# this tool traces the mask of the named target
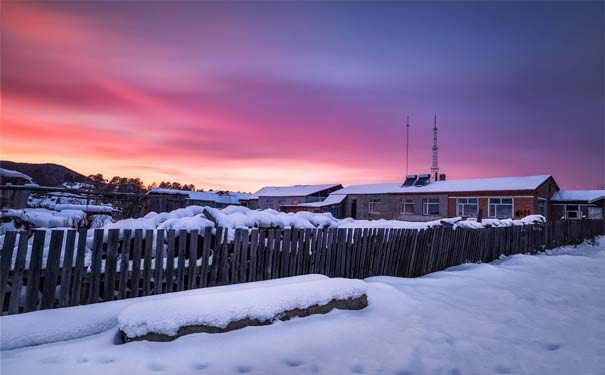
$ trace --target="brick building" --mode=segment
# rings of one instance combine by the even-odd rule
[[[604,218],[605,190],[560,190],[554,194],[551,200],[550,220],[588,218],[593,219],[600,219]]]
[[[343,188],[341,184],[324,184],[320,185],[301,185],[274,187],[264,187],[247,198],[247,206],[252,209],[261,209],[288,210],[288,206],[295,206],[307,203],[320,202],[327,198],[333,192]]]
[[[453,180],[431,181],[428,175],[410,175],[404,184],[398,183],[359,185],[350,186],[333,192],[333,196],[340,196],[341,204],[340,210],[343,217],[352,217],[358,219],[392,219],[410,221],[429,221],[441,218],[458,216],[467,217],[477,217],[479,210],[483,212],[483,218],[510,218],[517,219],[532,214],[540,214],[549,218],[550,198],[560,189],[551,175]]]

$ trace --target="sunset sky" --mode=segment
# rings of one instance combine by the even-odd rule
[[[441,171],[451,179],[552,173],[562,188],[595,188],[604,181],[604,2],[411,3],[299,3],[103,2],[19,3],[2,1],[1,122],[1,159],[23,162],[58,163],[82,173],[140,177],[146,184],[168,180],[209,188],[254,191],[265,185],[332,183],[350,184],[400,181],[405,173],[404,130],[405,116],[411,116],[410,173],[428,173],[430,167],[433,113],[438,115]]]

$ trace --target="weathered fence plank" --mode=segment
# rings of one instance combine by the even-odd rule
[[[24,312],[35,311],[38,304],[39,294],[39,288],[45,240],[46,235],[45,231],[37,230],[34,233],[34,237],[30,259],[28,272],[28,276],[25,301]],[[23,266],[19,257],[22,252],[24,257],[28,247],[21,249],[22,244],[20,238],[19,248],[16,259],[19,263],[15,268],[15,275],[20,271],[20,276],[15,276],[13,289],[11,291],[11,305],[9,308],[9,313],[16,313],[19,307],[13,305],[13,297],[16,297],[17,305],[20,298],[20,288],[22,281]],[[14,287],[18,287],[16,291]]]

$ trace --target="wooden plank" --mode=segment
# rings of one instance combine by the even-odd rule
[[[230,244],[228,238],[228,229],[223,230],[223,237],[221,249],[220,266],[220,284],[225,285],[229,283],[229,250]]]
[[[183,291],[185,288],[185,274],[186,270],[185,261],[185,257],[187,250],[187,231],[184,229],[180,229],[178,239],[179,239],[178,254],[177,269],[176,286],[176,291]]]
[[[93,245],[89,276],[88,291],[88,295],[86,303],[97,303],[102,293],[101,288],[101,276],[102,260],[104,244],[104,229],[95,229],[93,236]]]
[[[247,282],[249,279],[248,275],[249,263],[249,250],[250,234],[248,229],[243,229],[241,239],[242,240],[241,247],[241,251],[239,271],[239,282]]]
[[[317,273],[317,263],[319,259],[318,255],[319,247],[319,243],[321,239],[321,235],[322,229],[317,228],[312,230],[312,234],[311,238],[312,240],[310,250],[309,264],[308,273],[313,274]]]
[[[296,275],[296,255],[298,247],[298,239],[300,231],[299,228],[292,228],[291,232],[290,247],[288,263],[289,269],[288,276],[292,276]]]
[[[302,261],[301,274],[309,274],[310,254],[311,248],[313,241],[313,229],[307,228],[304,231],[304,244],[302,248],[301,259]]]
[[[268,280],[272,278],[272,266],[274,254],[275,236],[275,229],[270,229],[268,232],[268,240],[265,253],[266,254],[264,268],[264,279]]]
[[[236,228],[234,237],[233,252],[231,253],[230,276],[230,284],[234,284],[239,282],[239,263],[241,250],[242,232],[242,228]]]
[[[305,247],[305,229],[301,229],[299,232],[297,248],[296,255],[296,271],[295,275],[301,275],[303,274],[302,269]]]
[[[143,260],[143,282],[142,295],[146,296],[151,294],[151,280],[153,273],[152,264],[154,231],[150,229],[145,231],[145,242]],[[135,241],[136,239],[138,230],[135,230]]]
[[[289,267],[290,265],[291,249],[292,229],[288,228],[283,230],[282,235],[282,251],[280,269],[280,273],[281,277],[287,277],[290,275],[290,271]]]
[[[198,287],[197,272],[197,267],[198,245],[198,230],[192,230],[190,234],[189,250],[188,255],[188,289],[194,289]]]
[[[78,237],[77,248],[72,284],[70,306],[74,306],[79,305],[82,297],[81,295],[82,291],[82,281],[85,270],[84,262],[86,254],[87,229],[80,229],[78,232]]]
[[[124,229],[121,249],[119,274],[118,299],[125,299],[127,295],[129,276],[129,266],[131,247],[131,229]],[[133,281],[133,290],[135,285]]]
[[[212,238],[212,229],[213,228],[209,227],[204,228],[202,251],[202,262],[200,268],[200,287],[203,288],[208,286],[209,280],[208,274],[210,270],[210,266],[209,262],[210,258],[210,253]]]
[[[257,255],[259,236],[259,229],[253,229],[250,238],[250,256],[249,275],[248,280],[252,282],[257,280]]]
[[[352,252],[353,236],[353,229],[346,230],[346,235],[341,256],[342,260],[341,267],[341,275],[347,278],[349,277],[348,270],[350,261],[350,257]]]
[[[210,275],[209,286],[213,286],[217,285],[218,281],[218,273],[220,265],[220,254],[222,246],[223,231],[223,227],[217,227],[212,250],[212,263],[210,266]]]
[[[17,236],[17,231],[10,231],[5,233],[4,243],[3,244],[2,251],[0,254],[0,286],[2,289],[2,298],[0,301],[0,309],[3,309],[4,303],[8,290],[7,285],[9,273],[12,265],[12,259],[15,252],[15,244]]]
[[[65,242],[65,248],[64,257],[62,265],[61,282],[60,284],[59,301],[58,307],[65,307],[70,305],[70,296],[69,294],[71,290],[71,276],[73,268],[73,260],[76,231],[74,230],[68,230]]]
[[[133,297],[137,297],[141,295],[140,289],[141,283],[140,284],[141,274],[141,265],[143,241],[143,235],[142,230],[135,230],[134,237],[132,252],[132,271],[130,277],[131,283],[130,281],[131,294]],[[129,253],[125,259],[128,259],[130,256],[130,250]],[[128,271],[127,274],[128,277]]]
[[[107,253],[105,261],[104,290],[103,297],[104,301],[111,301],[114,299],[115,281],[116,274],[117,252],[119,241],[120,229],[110,229],[108,235]]]
[[[26,298],[23,312],[27,312],[36,310],[38,305],[40,279],[44,246],[46,233],[42,230],[36,230],[34,233],[34,237],[30,259],[26,292]],[[17,283],[22,282],[22,277],[20,277],[15,279]],[[13,291],[11,291],[11,306],[13,305]],[[17,257],[17,261],[19,261],[19,253],[18,251]],[[17,274],[17,270],[15,268],[15,274]],[[11,310],[9,306],[9,314]]]
[[[165,274],[165,282],[164,293],[170,293],[174,291],[174,268],[175,248],[175,244],[176,234],[175,230],[168,230],[167,235],[166,265]]]
[[[155,295],[163,293],[163,284],[164,254],[164,246],[165,230],[156,230],[156,249],[155,253],[154,282],[154,293]]]
[[[8,310],[8,314],[15,314],[19,312],[19,305],[21,294],[21,290],[23,283],[23,277],[25,266],[26,256],[28,249],[28,237],[25,231],[19,233],[19,239],[13,272],[12,284]],[[38,289],[37,280],[31,277],[33,272],[30,270],[26,293],[29,292],[30,294],[35,293],[30,299],[32,302],[27,310],[30,311],[34,310],[37,303],[37,293]],[[32,254],[34,253],[34,249],[41,249],[35,253],[41,258],[45,235],[43,231],[34,231],[34,240],[35,246],[32,250]],[[26,295],[26,302],[25,307],[28,307],[27,300],[28,293]],[[30,259],[30,268],[32,267],[32,262]],[[30,280],[36,280],[36,282],[32,281],[30,286]]]
[[[63,247],[63,242],[64,230],[52,230],[50,237],[50,245],[48,249],[48,257],[46,260],[46,269],[44,275],[44,283],[42,291],[42,300],[40,303],[40,310],[44,310],[53,308],[55,303],[55,298],[57,290],[57,278],[59,275],[59,264],[61,260],[61,251]]]

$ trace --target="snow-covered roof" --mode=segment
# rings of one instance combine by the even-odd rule
[[[352,185],[336,191],[331,194],[375,194],[398,193],[437,193],[460,192],[499,191],[507,191],[532,190],[536,189],[548,179],[552,175],[539,175],[537,176],[511,177],[485,178],[457,180],[435,181],[423,186],[410,186],[402,187],[402,182],[394,183],[373,184],[361,185]]]
[[[197,192],[191,191],[170,189],[158,188],[154,188],[149,191],[149,193],[154,194],[166,194],[183,195],[187,196],[190,200],[194,200],[205,201],[229,204],[238,204],[240,199],[247,199],[250,194],[235,192],[224,193],[214,192]]]
[[[17,171],[8,169],[0,168],[0,176],[8,178],[21,178],[27,180],[31,182],[33,180],[32,177]]]
[[[340,194],[331,194],[322,201],[318,202],[306,203],[299,204],[298,206],[305,207],[324,207],[332,205],[339,204],[346,198],[346,195]]]
[[[339,186],[341,184],[322,184],[318,185],[304,185],[282,186],[281,187],[273,186],[264,187],[259,190],[255,193],[250,196],[249,199],[256,199],[260,197],[290,197],[305,196],[313,194],[321,191]]]
[[[605,198],[605,190],[560,190],[554,194],[551,200],[554,201],[585,201],[590,202]]]

